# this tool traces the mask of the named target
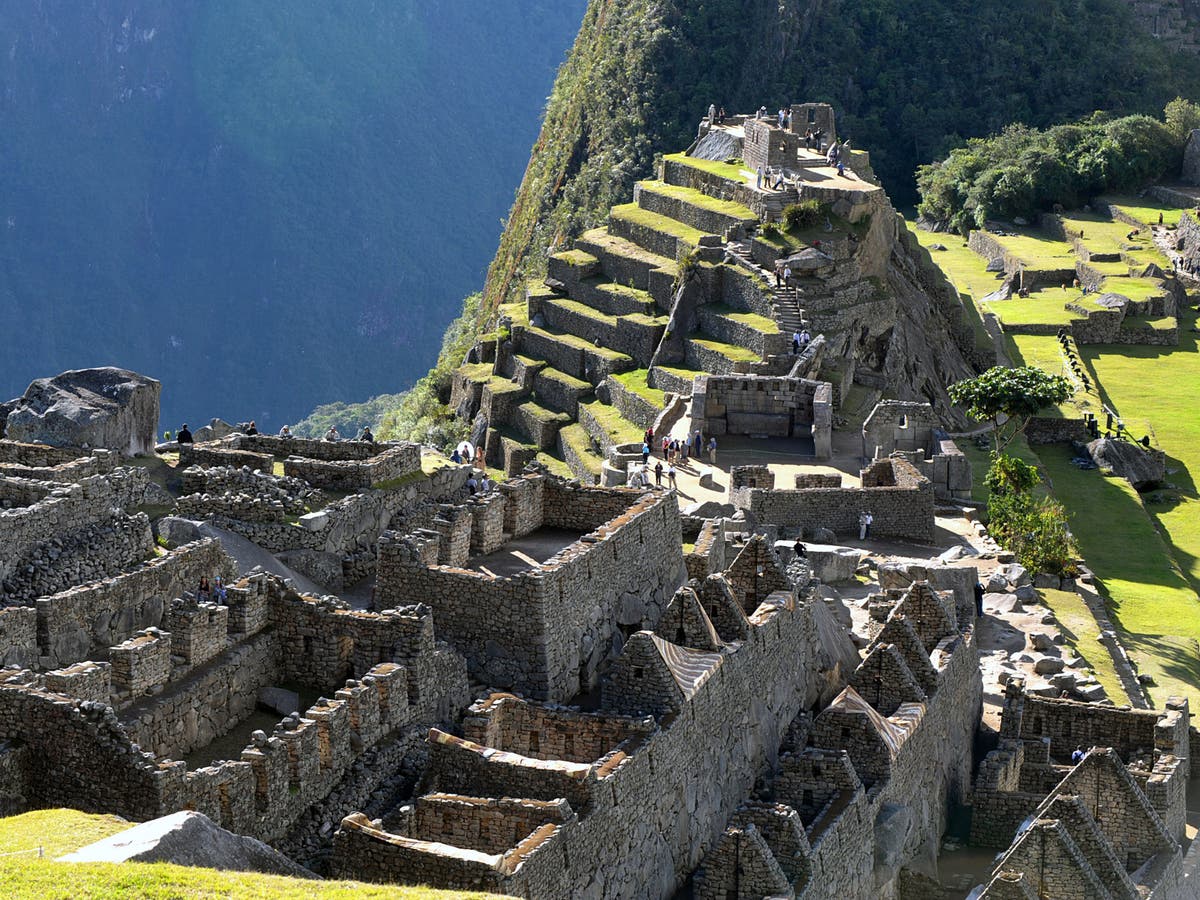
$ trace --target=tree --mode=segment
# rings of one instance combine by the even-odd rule
[[[1165,109],[1165,120],[1167,128],[1175,139],[1181,142],[1185,141],[1193,130],[1200,129],[1200,106],[1181,97],[1177,97],[1168,103]]]
[[[971,417],[981,421],[990,421],[993,425],[994,452],[998,456],[1016,437],[1024,432],[1030,418],[1046,407],[1064,402],[1071,396],[1072,389],[1068,380],[1061,375],[1051,375],[1038,368],[1026,367],[1011,368],[996,366],[976,377],[955,383],[949,387],[949,395],[954,402],[964,407]]]

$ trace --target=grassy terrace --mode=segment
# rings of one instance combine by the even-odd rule
[[[643,398],[657,408],[662,408],[665,404],[665,392],[649,386],[647,382],[648,370],[643,368],[611,376],[616,380],[627,390]]]
[[[1177,227],[1185,209],[1160,204],[1151,197],[1140,198],[1128,196],[1105,196],[1098,199],[1146,226],[1158,224],[1160,212],[1163,217],[1163,224],[1172,227]]]
[[[228,872],[158,863],[58,863],[54,858],[128,829],[132,824],[113,816],[92,815],[71,810],[53,808],[0,819],[0,853],[36,852],[0,858],[0,893],[9,900],[75,900],[82,898],[137,897],[146,900],[176,900],[183,897],[205,900],[412,900],[449,900],[468,897],[478,900],[495,895],[432,890],[428,888],[362,884],[357,882],[300,880],[252,873]],[[45,858],[36,858],[37,847],[42,847]]]
[[[716,314],[763,334],[778,334],[779,330],[777,322],[770,318],[751,312],[747,312],[718,304],[704,306],[705,311]]]
[[[1033,366],[1054,374],[1065,374],[1064,358],[1056,337],[1049,335],[1005,335],[1005,345],[1014,366]],[[1089,393],[1079,391],[1065,403],[1042,412],[1042,416],[1053,417],[1078,418],[1085,412],[1089,411],[1099,416],[1101,411],[1099,397],[1093,384],[1093,391]]]
[[[599,476],[602,471],[602,459],[592,449],[592,439],[582,425],[577,422],[560,429],[559,436],[564,444],[571,447],[579,458],[586,471],[592,475]],[[571,477],[575,477],[573,471]]]
[[[660,181],[653,180],[640,182],[642,188],[652,193],[669,197],[678,201],[719,214],[749,221],[757,221],[757,216],[747,207],[741,204],[712,197],[694,189],[665,183]]]
[[[1024,264],[1026,268],[1033,270],[1061,270],[1074,269],[1076,258],[1073,248],[1067,243],[1053,238],[1043,232],[1030,229],[1013,234],[993,236],[1003,249]]]
[[[1054,614],[1059,628],[1075,652],[1085,660],[1096,678],[1104,688],[1109,698],[1118,706],[1126,702],[1125,694],[1110,653],[1100,641],[1100,630],[1095,618],[1082,598],[1074,592],[1047,589],[1038,591],[1042,601]]]
[[[666,155],[664,161],[675,162],[710,173],[740,184],[749,184],[749,179],[741,173],[744,167],[740,160],[736,164],[692,158],[682,153]]]
[[[559,308],[585,317],[611,328],[616,328],[616,317],[605,313],[584,303],[561,297],[557,297],[546,302]]]
[[[549,453],[540,451],[537,455],[537,461],[545,465],[551,474],[570,480],[576,477],[574,473],[564,461]]]
[[[598,400],[580,404],[581,410],[585,409],[612,440],[617,443],[630,443],[641,442],[643,437],[642,430],[624,418],[616,407],[608,405]]]
[[[577,378],[552,367],[547,366],[539,372],[540,377],[552,380],[560,383],[574,390],[581,391],[590,391],[592,387],[588,382]]]
[[[760,356],[749,349],[719,341],[698,333],[688,337],[690,341],[699,346],[721,355],[732,361],[757,362],[761,361]]]
[[[579,240],[602,248],[610,254],[647,263],[656,268],[660,268],[677,274],[677,265],[676,260],[653,253],[626,239],[610,233],[605,226],[585,232]]]
[[[529,332],[550,340],[578,349],[591,351],[597,355],[616,362],[625,361],[633,362],[627,355],[611,349],[597,346],[575,335],[565,332],[559,332],[530,326]]]
[[[1015,295],[1009,299],[993,301],[982,307],[993,313],[1005,324],[1012,325],[1046,324],[1051,325],[1066,325],[1073,319],[1083,318],[1080,314],[1066,309],[1065,303],[1079,299],[1081,292],[1057,288],[1034,291],[1026,299]]]
[[[1111,277],[1105,279],[1100,288],[1101,293],[1108,292],[1114,292],[1136,301],[1144,301],[1163,296],[1167,293],[1161,280],[1151,278],[1131,277]],[[1089,299],[1093,299],[1089,294]]]
[[[705,233],[674,219],[643,209],[635,204],[631,203],[612,207],[610,215],[611,220],[625,221],[658,233],[670,235],[695,247]]]
[[[962,299],[964,312],[973,330],[977,347],[990,347],[993,341],[982,323],[979,301],[1000,286],[1001,280],[998,273],[987,272],[987,262],[973,252],[961,238],[954,234],[934,233],[910,227],[910,231],[927,251],[932,243],[944,246],[946,250],[929,250],[933,261],[940,266]]]
[[[572,420],[568,414],[549,409],[535,402],[531,401],[520,405],[518,409],[529,415],[533,418],[545,424],[559,423],[563,425],[569,424]]]
[[[598,262],[596,257],[584,251],[577,249],[572,249],[554,254],[554,258],[564,261],[570,265],[575,266],[582,266],[594,264]]]

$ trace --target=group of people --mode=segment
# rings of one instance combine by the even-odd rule
[[[845,176],[845,170],[844,160],[849,152],[849,141],[847,138],[840,146],[836,140],[830,146],[826,154],[826,160],[828,165],[837,169],[839,176]]]
[[[340,433],[335,425],[331,425],[323,437],[323,441],[336,442],[342,439]],[[375,442],[374,436],[369,426],[364,426],[356,440],[371,443]],[[280,433],[280,437],[292,437],[290,431],[285,435],[284,430],[288,429],[286,425]]]
[[[860,540],[865,540],[869,538],[871,533],[871,527],[873,523],[873,515],[868,509],[860,513],[858,521],[860,532]]]
[[[793,354],[798,355],[802,353],[812,341],[812,337],[807,328],[802,328],[801,330],[793,333],[792,340],[792,344]]]
[[[216,576],[211,584],[207,576],[201,576],[196,593],[197,602],[209,602],[224,603],[227,598],[226,586],[220,576]]]
[[[669,489],[674,490],[677,486],[677,471],[674,464],[670,462],[665,468],[662,461],[657,461],[653,471],[656,487],[662,487],[664,472],[667,476]],[[650,487],[650,470],[645,456],[641,468],[634,471],[629,478],[628,485],[634,487]]]
[[[475,468],[482,471],[486,470],[485,452],[482,446],[474,447],[473,452],[469,442],[464,442],[453,450],[450,457],[451,461],[457,464],[473,464]]]
[[[726,112],[723,106],[718,109],[715,104],[710,104],[707,117],[710,124],[723,125],[727,116]]]
[[[662,437],[660,446],[662,458],[670,464],[679,461],[681,465],[686,465],[689,456],[698,458],[707,447],[710,464],[716,465],[717,442],[715,436],[710,436],[706,445],[701,431],[697,429],[693,434],[682,439],[673,438],[668,435]],[[647,465],[655,444],[655,436],[652,426],[644,431],[642,448],[643,466]]]
[[[490,493],[495,484],[488,475],[486,469],[483,469],[481,478],[477,478],[473,469],[466,483],[466,486],[470,495],[485,494]]]

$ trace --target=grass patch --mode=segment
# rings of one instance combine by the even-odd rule
[[[1177,321],[1175,317],[1167,316],[1154,317],[1150,316],[1127,316],[1121,323],[1121,328],[1137,329],[1148,327],[1157,331],[1169,331],[1177,327]]]
[[[53,859],[129,829],[134,824],[114,816],[95,815],[68,809],[48,809],[0,819],[0,853],[16,853],[43,848],[44,858],[17,856],[0,859],[0,894],[12,900],[65,900],[79,898],[135,897],[150,900],[174,900],[184,897],[206,900],[255,900],[262,897],[271,900],[384,900],[449,900],[463,897],[482,898],[486,895],[433,890],[429,888],[291,879],[282,877],[161,864],[129,863],[57,863]]]
[[[564,262],[574,267],[586,266],[598,263],[597,258],[593,255],[578,249],[573,249],[554,254],[553,258]]]
[[[776,334],[780,332],[777,322],[773,319],[756,313],[743,311],[719,304],[714,304],[703,308],[707,311],[721,316],[763,334]]]
[[[1074,269],[1076,258],[1073,247],[1067,243],[1056,239],[1043,232],[1035,230],[1030,230],[1002,236],[992,235],[1003,249],[1024,264],[1027,269],[1038,270],[1059,270]]]
[[[673,219],[644,209],[632,203],[612,207],[610,219],[631,223],[636,226],[673,237],[693,247],[697,245],[706,233]]]
[[[632,358],[627,355],[611,349],[597,346],[581,337],[568,333],[530,327],[528,332],[551,341],[569,346],[575,349],[588,351],[614,362],[619,363],[626,361],[632,363]]]
[[[552,454],[545,452],[539,452],[536,457],[538,462],[542,463],[550,473],[559,477],[567,479],[572,479],[576,477],[575,474],[565,462]]]
[[[748,177],[742,174],[744,167],[739,160],[739,164],[731,164],[720,161],[714,161],[694,158],[681,153],[665,155],[663,161],[679,163],[729,180],[742,185],[749,183]]]
[[[1066,309],[1065,305],[1069,300],[1078,299],[1079,292],[1057,288],[1052,288],[1032,292],[1029,297],[1025,298],[1014,295],[1011,299],[997,300],[986,304],[983,308],[995,314],[1005,325],[1068,325],[1071,320],[1084,318],[1080,313]]]
[[[642,181],[639,186],[647,192],[668,197],[684,203],[716,213],[745,221],[756,222],[758,218],[747,206],[731,201],[721,200],[691,188],[669,184],[659,181]]]
[[[1185,695],[1191,703],[1200,702],[1200,600],[1189,586],[1138,495],[1123,478],[1106,477],[1095,471],[1082,471],[1071,465],[1067,448],[1051,446],[1038,453],[1052,481],[1054,494],[1067,508],[1071,528],[1085,559],[1100,581],[1100,587],[1125,644],[1141,671],[1152,675],[1157,685],[1149,689],[1159,707],[1171,695]]]
[[[1159,224],[1159,213],[1163,215],[1163,224],[1173,228],[1177,227],[1185,209],[1158,203],[1150,197],[1112,196],[1105,196],[1098,199],[1146,226]]]
[[[565,447],[570,447],[578,458],[586,473],[598,477],[602,472],[603,459],[592,450],[592,438],[580,423],[576,422],[560,430],[559,437]],[[571,469],[573,478],[577,474]]]
[[[1066,374],[1065,363],[1058,340],[1052,335],[1010,335],[1005,335],[1005,342],[1008,353],[1014,366],[1033,366],[1052,374]],[[1101,416],[1100,397],[1096,392],[1093,378],[1093,389],[1091,393],[1079,390],[1065,403],[1042,412],[1040,415],[1049,417],[1080,418],[1085,411]]]
[[[1094,299],[1104,293],[1111,292],[1119,294],[1135,301],[1144,301],[1165,296],[1166,290],[1162,281],[1152,278],[1130,277],[1108,277],[1101,283],[1099,294],[1095,295],[1089,295],[1088,299]]]
[[[616,327],[616,317],[603,312],[582,302],[557,296],[555,299],[547,301],[547,304],[592,320],[611,329]]]
[[[611,234],[605,226],[584,233],[578,242],[594,245],[610,255],[642,262],[669,272],[674,275],[678,275],[678,266],[674,259],[658,255],[624,238]]]
[[[574,391],[590,391],[592,387],[589,383],[556,369],[552,367],[545,367],[538,373],[538,377],[548,379],[559,383]]]
[[[394,490],[424,479],[426,476],[422,469],[394,478],[385,480],[372,485],[372,489],[381,490]]]
[[[641,443],[643,436],[642,430],[624,417],[616,407],[608,405],[598,400],[587,403],[581,403],[580,408],[588,412],[596,422],[615,443]]]
[[[1109,698],[1118,706],[1128,702],[1110,653],[1100,641],[1100,628],[1087,605],[1079,595],[1071,591],[1045,589],[1038,592],[1042,602],[1055,614],[1059,627],[1071,648],[1086,661],[1091,672],[1105,690]]]
[[[611,376],[627,390],[639,396],[658,409],[665,406],[665,392],[649,386],[647,382],[648,370],[643,368],[617,374]]]
[[[697,333],[689,336],[689,340],[696,345],[721,355],[732,361],[757,362],[761,361],[759,355],[746,348],[716,340]]]
[[[533,402],[528,402],[520,405],[518,409],[543,424],[569,424],[572,420],[568,414],[552,410]]]

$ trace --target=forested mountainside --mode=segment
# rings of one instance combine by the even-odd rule
[[[1170,49],[1178,44],[1155,39],[1129,0],[882,0],[867,3],[831,0],[591,0],[572,54],[556,82],[544,125],[488,278],[483,314],[544,265],[547,246],[561,245],[631,196],[633,182],[650,171],[654,153],[687,147],[708,104],[723,105],[730,113],[803,101],[826,101],[837,107],[840,134],[871,153],[872,165],[898,206],[915,202],[914,171],[970,137],[996,132],[1014,122],[1040,126],[1088,115],[1094,111],[1158,113],[1175,95],[1194,95],[1200,87],[1200,58]]]
[[[112,363],[163,379],[164,428],[218,414],[274,427],[328,401],[361,398],[406,387],[432,363],[443,332],[467,293],[479,287],[556,71],[579,26],[585,0],[502,0],[469,4],[306,0],[0,0],[0,336],[0,401],[21,393],[32,379],[69,368]]]

